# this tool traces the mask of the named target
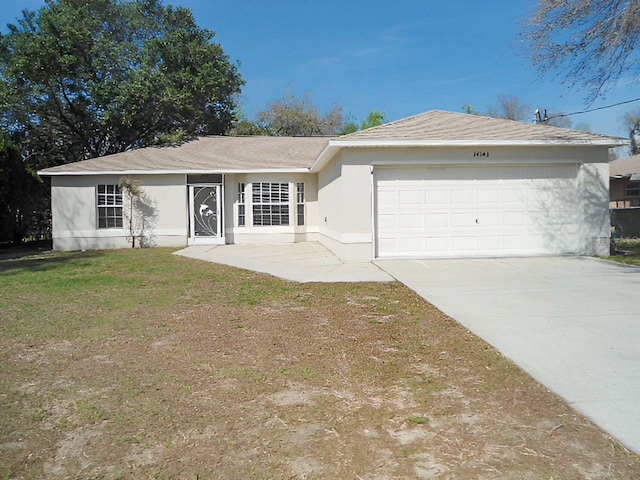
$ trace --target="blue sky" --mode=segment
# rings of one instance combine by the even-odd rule
[[[358,122],[374,109],[384,111],[390,121],[433,109],[460,111],[463,104],[470,104],[480,111],[496,104],[500,93],[515,94],[534,108],[547,108],[551,112],[572,112],[607,105],[640,97],[640,89],[622,82],[608,93],[606,98],[589,106],[584,103],[585,92],[570,90],[550,75],[541,79],[521,48],[518,32],[536,4],[534,0],[405,0],[397,2],[386,0],[177,0],[165,3],[171,3],[191,8],[198,24],[217,32],[216,40],[233,59],[240,62],[240,70],[247,82],[241,100],[244,110],[250,115],[265,107],[269,101],[283,97],[288,88],[300,96],[308,91],[319,108],[325,112],[338,102]],[[625,112],[640,108],[640,102],[572,117],[574,124],[585,122],[596,132],[626,136],[619,119]],[[6,33],[6,24],[15,21],[23,8],[36,9],[44,4],[44,0],[2,0],[0,27]]]

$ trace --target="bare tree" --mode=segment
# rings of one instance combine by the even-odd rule
[[[561,112],[550,116],[548,123],[546,124],[564,128],[573,128],[573,123],[570,117],[566,116],[565,114]]]
[[[630,150],[631,148],[631,154],[634,155],[640,154],[640,107],[624,114],[621,120],[627,132],[629,132],[629,137],[631,141]]]
[[[129,231],[129,237],[132,248],[136,248],[136,238],[138,238],[138,247],[147,247],[154,246],[156,237],[155,230],[157,215],[156,201],[146,194],[141,186],[141,181],[127,176],[120,179],[120,189],[126,195],[127,201],[124,206],[129,211],[125,211],[124,217]]]
[[[343,107],[337,104],[327,113],[322,115],[311,99],[311,95],[308,91],[301,99],[290,91],[281,99],[275,100],[269,103],[267,108],[258,112],[257,119],[257,128],[268,135],[283,136],[302,136],[325,135],[334,135],[341,131],[345,122],[343,112]]]
[[[531,119],[531,107],[523,102],[517,95],[509,94],[500,94],[498,97],[498,101],[497,105],[489,108],[483,114],[490,117],[507,119],[519,121],[525,121]],[[473,113],[470,110],[469,113]]]
[[[640,54],[636,48],[640,39],[640,1],[634,0],[539,0],[536,11],[529,20],[523,34],[526,41],[529,56],[542,75],[554,71],[564,78],[564,83],[571,86],[579,85],[587,91],[587,100],[591,102],[600,97],[623,77],[629,77],[632,83],[638,83],[640,79]]]

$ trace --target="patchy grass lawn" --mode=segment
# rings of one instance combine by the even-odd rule
[[[640,460],[478,338],[399,283],[298,284],[259,274],[171,255],[167,248],[102,252],[44,253],[0,262],[0,478],[203,479],[380,479],[403,478],[483,479],[640,479]]]
[[[623,239],[616,244],[616,247],[618,254],[607,257],[611,260],[632,265],[640,265],[640,239]]]

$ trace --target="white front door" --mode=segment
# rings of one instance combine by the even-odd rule
[[[189,244],[225,244],[222,212],[222,205],[223,201],[222,192],[222,185],[189,185],[190,232],[189,239]]]

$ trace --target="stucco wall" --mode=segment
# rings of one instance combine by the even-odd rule
[[[59,250],[99,249],[108,248],[125,248],[130,246],[130,234],[126,217],[124,228],[97,229],[96,186],[100,184],[120,184],[121,176],[100,175],[98,176],[52,176],[52,198],[53,240],[54,249]],[[187,243],[187,196],[184,175],[157,175],[155,176],[132,176],[131,179],[140,181],[143,205],[135,215],[135,231],[144,238],[138,239],[148,246],[181,246]],[[129,211],[125,195],[125,213]]]
[[[609,163],[590,163],[581,165],[578,174],[578,181],[579,189],[583,194],[582,200],[583,228],[580,234],[583,243],[581,249],[577,253],[588,255],[609,256],[610,227],[609,200]]]
[[[370,261],[373,255],[372,218],[372,191],[371,168],[366,156],[355,158],[349,155],[340,155],[322,170],[318,176],[319,221],[318,240],[330,249],[339,257],[345,260],[356,261]]]

